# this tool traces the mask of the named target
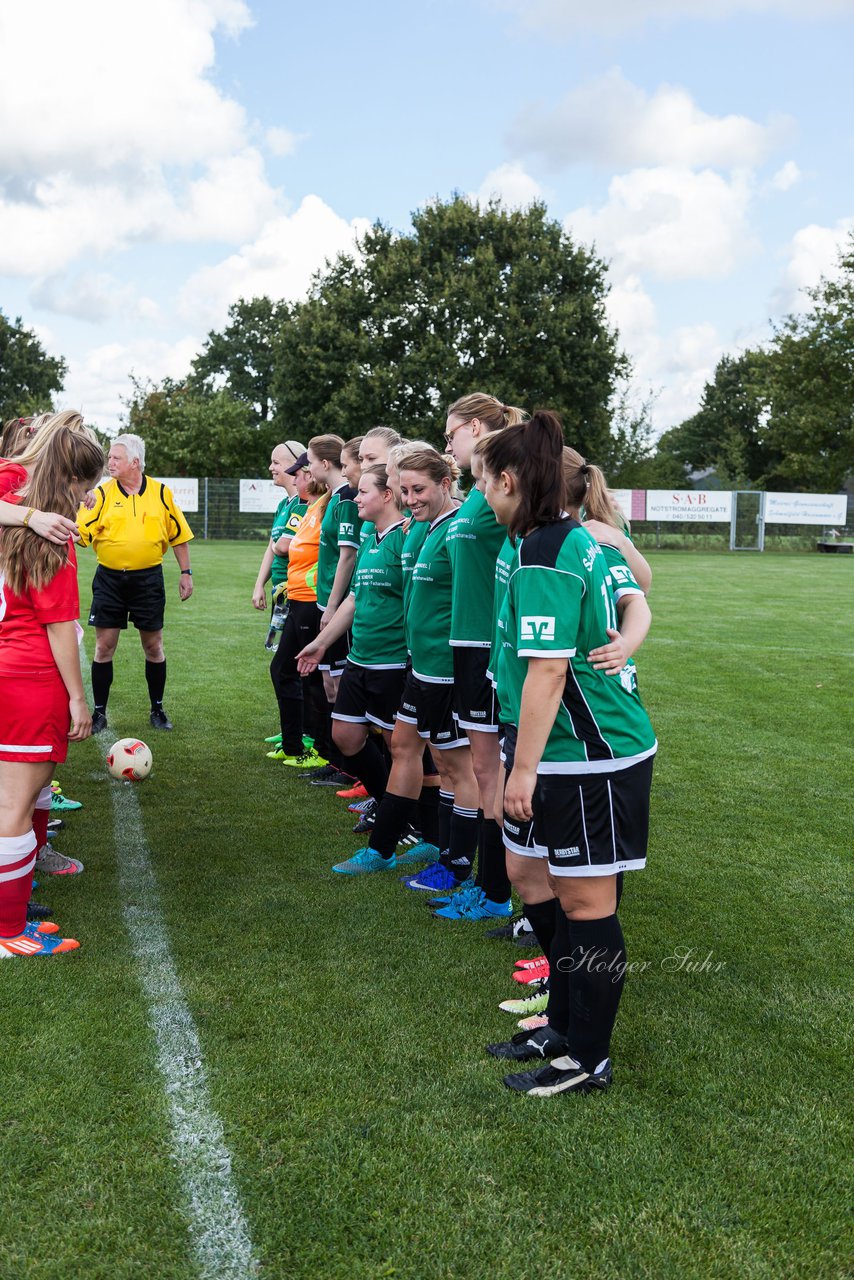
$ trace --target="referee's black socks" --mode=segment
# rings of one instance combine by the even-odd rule
[[[152,662],[146,659],[145,666],[145,675],[152,709],[159,708],[162,704],[166,680],[166,659],[161,662]]]
[[[103,662],[93,661],[91,665],[91,678],[94,708],[101,711],[105,711],[113,678],[113,661]]]

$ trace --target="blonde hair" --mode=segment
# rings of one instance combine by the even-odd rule
[[[628,523],[611,496],[603,471],[594,464],[587,464],[584,458],[573,447],[565,446],[563,451],[564,473],[567,490],[568,505],[583,511],[583,520],[595,520],[608,524],[622,532],[629,531]]]
[[[29,471],[45,451],[50,449],[57,433],[66,428],[73,432],[91,434],[85,426],[82,415],[75,410],[67,410],[54,414],[42,414],[30,420],[29,426],[30,442],[16,457],[15,462]]]
[[[23,449],[30,440],[37,429],[41,418],[24,417],[9,420],[4,423],[0,437],[0,458],[7,459],[12,459]]]
[[[402,443],[402,438],[396,430],[385,426],[379,425],[368,430],[362,439],[377,439],[381,440],[388,446],[389,450]]]
[[[495,397],[479,392],[473,392],[456,400],[447,410],[447,417],[458,416],[468,419],[476,418],[483,423],[489,433],[527,421],[529,414],[525,410],[504,404]]]
[[[78,504],[71,485],[75,483],[95,485],[103,473],[105,462],[103,449],[92,432],[87,428],[59,421],[68,415],[55,415],[39,430],[43,438],[41,450],[28,467],[28,478],[20,492],[33,509],[55,512],[73,520]],[[28,585],[38,590],[50,583],[68,560],[68,543],[60,545],[39,537],[23,526],[5,529],[0,540],[0,569],[12,591],[19,595]]]

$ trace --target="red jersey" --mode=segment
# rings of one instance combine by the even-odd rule
[[[27,587],[21,595],[12,592],[0,574],[0,674],[29,673],[56,668],[46,629],[47,623],[77,621],[79,614],[79,595],[77,581],[77,564],[73,543],[69,544],[67,562],[48,585],[39,590]],[[6,497],[26,481],[26,472],[14,463],[0,462],[0,498],[17,503],[17,497]]]

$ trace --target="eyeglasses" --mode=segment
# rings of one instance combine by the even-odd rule
[[[450,445],[455,434],[461,429],[471,425],[472,419],[457,425],[449,432],[445,433],[444,437],[446,444]]]

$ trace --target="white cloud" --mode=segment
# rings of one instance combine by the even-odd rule
[[[252,21],[243,0],[92,0],[76,5],[57,0],[29,0],[28,4],[4,5],[0,61],[0,119],[8,122],[0,131],[0,171],[27,176],[59,172],[89,174],[148,164],[184,164],[227,153],[240,146],[246,128],[243,108],[222,95],[206,77],[214,62],[214,34],[219,27],[234,35]]]
[[[267,148],[275,157],[285,157],[294,153],[300,137],[293,132],[281,127],[272,127],[267,129],[264,136]]]
[[[120,315],[123,319],[138,318],[147,321],[158,320],[160,313],[158,305],[151,298],[139,297],[134,286],[123,283],[108,273],[85,272],[74,278],[56,276],[45,278],[36,282],[30,292],[30,299],[34,305],[45,310],[95,323]]]
[[[678,22],[696,20],[721,20],[737,14],[764,14],[808,21],[851,13],[851,0],[812,0],[808,6],[801,0],[600,0],[595,4],[584,3],[580,0],[495,0],[497,8],[515,14],[525,25],[561,36],[593,31],[614,34],[651,22],[673,25]]]
[[[513,208],[524,207],[543,197],[543,190],[533,177],[526,173],[520,162],[513,162],[504,164],[489,172],[481,184],[475,198],[482,203],[487,203],[491,198],[499,197],[505,205]]]
[[[782,120],[766,127],[742,115],[712,116],[701,110],[683,87],[662,84],[650,95],[626,79],[617,67],[604,75],[569,92],[551,111],[540,104],[530,104],[520,113],[510,131],[507,143],[516,154],[540,154],[554,169],[581,163],[620,167],[667,165],[734,169],[758,165],[787,127]]]
[[[172,344],[153,340],[144,340],[128,343],[109,343],[92,349],[82,358],[70,358],[65,388],[60,398],[60,407],[76,408],[84,414],[86,420],[105,429],[114,429],[132,392],[131,373],[143,380],[161,381],[165,376],[177,379],[188,373],[192,361],[200,348],[200,338],[187,336]]]
[[[667,333],[660,332],[655,304],[636,275],[630,275],[611,289],[606,304],[609,321],[619,330],[620,344],[631,358],[633,366],[632,385],[633,397],[639,401],[652,400],[652,418],[656,436],[666,429],[683,421],[697,410],[705,384],[711,378],[724,349],[715,327],[707,323],[679,326]]]
[[[313,273],[339,252],[353,249],[356,236],[366,233],[370,224],[363,218],[348,222],[340,217],[316,195],[308,195],[293,214],[278,216],[267,222],[253,241],[214,266],[202,268],[192,276],[181,291],[179,309],[183,315],[206,327],[221,324],[230,305],[239,298],[266,295],[276,298],[296,299],[306,293]]]
[[[55,274],[84,255],[103,255],[135,243],[182,241],[239,241],[251,238],[282,203],[266,179],[262,154],[247,141],[251,132],[242,107],[219,91],[208,77],[215,60],[214,34],[237,34],[252,21],[243,0],[92,0],[79,7],[55,0],[32,0],[30,4],[5,7],[0,49],[0,274],[47,276]],[[285,144],[285,130],[275,130],[274,142],[281,149]]]
[[[709,279],[728,275],[743,258],[758,248],[747,226],[747,212],[751,194],[750,180],[742,173],[727,179],[707,169],[697,173],[672,166],[638,170],[614,178],[610,183],[607,202],[597,210],[586,206],[567,215],[564,225],[575,239],[595,244],[599,252],[613,260],[616,279],[635,272],[667,279]]]
[[[773,309],[777,315],[806,309],[810,303],[803,290],[816,286],[821,278],[834,275],[838,264],[839,253],[845,244],[847,237],[854,229],[854,217],[842,219],[833,227],[812,224],[802,228],[795,233],[788,248],[788,261],[783,272],[782,279],[773,299]]]
[[[794,161],[789,160],[771,177],[771,187],[778,191],[784,192],[789,190],[801,180],[802,176],[800,169]]]

